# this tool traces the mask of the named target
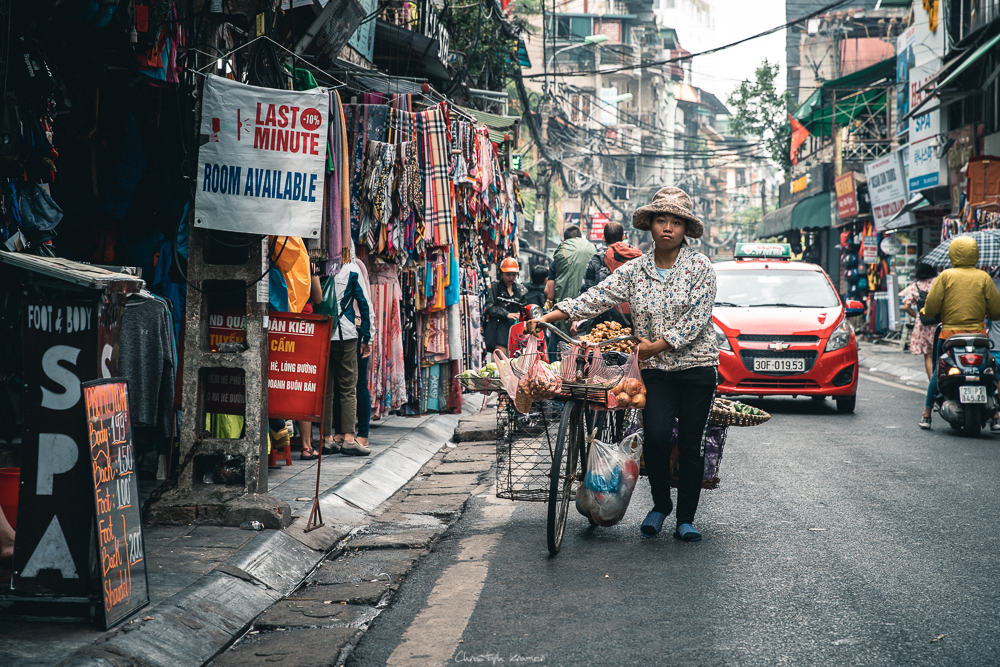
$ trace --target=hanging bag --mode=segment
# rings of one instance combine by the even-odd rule
[[[640,472],[639,460],[642,452],[642,431],[627,437],[617,445],[593,439],[592,433],[587,465],[587,473],[583,483],[577,492],[576,505],[579,512],[600,526],[609,527],[619,523],[626,513]]]
[[[612,398],[616,408],[621,409],[625,408],[644,409],[646,402],[646,389],[642,379],[638,364],[638,351],[629,354],[622,379],[610,391],[609,402],[611,408]]]

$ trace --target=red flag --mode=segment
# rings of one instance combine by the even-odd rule
[[[788,114],[792,129],[790,158],[793,165],[797,165],[798,159],[798,154],[800,147],[811,133],[801,123],[790,114]]]

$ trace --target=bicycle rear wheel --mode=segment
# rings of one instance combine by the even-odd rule
[[[558,553],[561,546],[580,454],[580,445],[582,438],[581,419],[581,407],[572,401],[568,401],[564,407],[553,455],[552,467],[550,477],[550,486],[547,519],[547,540],[549,552],[553,556]]]

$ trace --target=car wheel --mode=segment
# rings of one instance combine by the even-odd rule
[[[844,397],[838,397],[836,400],[837,412],[844,414],[852,413],[855,411],[856,403],[856,395]]]

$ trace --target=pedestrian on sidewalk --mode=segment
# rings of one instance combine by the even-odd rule
[[[502,261],[500,266],[501,278],[488,289],[488,299],[484,311],[487,317],[484,340],[487,352],[501,350],[505,355],[509,354],[508,342],[511,326],[520,320],[520,312],[526,304],[526,288],[516,280],[519,270],[516,259],[509,257]]]
[[[323,421],[324,451],[339,451],[345,455],[368,456],[371,450],[355,440],[355,425],[357,414],[358,352],[365,358],[370,354],[371,319],[370,296],[365,293],[356,260],[343,264],[337,274],[326,279],[334,281],[339,317],[331,336],[326,402]],[[339,411],[340,429],[334,429],[332,414],[335,409]]]
[[[368,448],[371,416],[371,395],[369,389],[371,346],[359,346],[357,352],[356,415],[355,441],[364,448]],[[356,260],[355,264],[358,270],[363,291],[367,295],[371,295],[371,287],[367,269],[363,261]],[[333,442],[325,442],[322,450],[324,454],[331,454],[341,450],[344,443],[343,437],[335,436]],[[333,433],[339,433],[343,431],[339,410],[333,410]]]
[[[991,320],[1000,319],[1000,293],[989,275],[976,267],[979,257],[978,243],[972,237],[960,236],[951,241],[948,251],[953,268],[944,270],[935,281],[920,312],[921,317],[927,319],[940,316],[942,330],[935,344],[934,357],[936,358],[942,341],[959,334],[970,333],[986,333],[985,322],[987,317]],[[924,410],[918,426],[923,429],[931,429],[931,414],[938,388],[937,373],[933,372],[930,378]]]
[[[937,268],[922,262],[916,265],[915,273],[916,281],[909,286],[904,294],[903,309],[914,319],[914,323],[910,341],[910,349],[912,354],[919,354],[924,356],[926,374],[930,380],[933,370],[933,341],[936,324],[924,324],[919,316],[919,312],[923,307],[937,275]]]
[[[712,324],[712,311],[716,294],[716,276],[709,258],[689,248],[685,237],[698,238],[703,235],[703,225],[693,212],[690,197],[681,189],[669,187],[657,191],[652,203],[633,212],[633,228],[652,232],[653,250],[621,266],[610,277],[578,297],[558,302],[555,310],[528,324],[529,334],[535,330],[535,323],[594,317],[622,303],[630,303],[635,332],[640,341],[638,350],[647,397],[643,418],[645,435],[644,454],[654,505],[641,525],[641,533],[649,538],[659,533],[673,506],[670,494],[670,458],[674,420],[678,421],[679,474],[675,538],[687,541],[699,541],[702,535],[692,527],[698,505],[704,470],[704,437],[717,386],[718,351]]]

